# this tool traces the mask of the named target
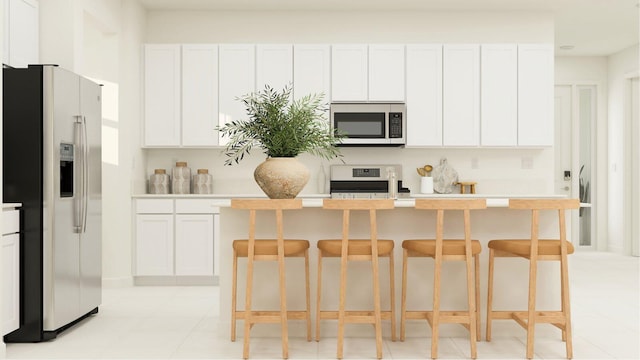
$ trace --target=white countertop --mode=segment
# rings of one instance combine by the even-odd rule
[[[17,208],[22,207],[22,204],[20,203],[3,203],[2,205],[2,209],[13,209]]]
[[[398,199],[394,202],[396,207],[414,207],[416,198],[487,198],[487,207],[508,207],[509,198],[564,198],[567,196],[561,195],[552,195],[518,194],[514,195],[494,194],[411,194],[411,197],[407,198]],[[215,200],[215,206],[224,207],[229,207],[231,198],[266,198],[265,194],[187,194],[183,195],[179,194],[142,194],[132,196],[133,199],[210,199]],[[330,194],[300,194],[299,198],[302,198],[304,207],[322,207],[322,199],[329,198]],[[590,207],[591,204],[582,203],[581,207]]]

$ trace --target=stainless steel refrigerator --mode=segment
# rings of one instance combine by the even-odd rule
[[[52,339],[60,332],[91,314],[97,313],[101,300],[101,273],[102,269],[101,232],[102,205],[101,194],[101,86],[90,80],[54,65],[38,65],[19,69],[3,68],[3,201],[22,203],[20,266],[20,328],[4,336],[5,342],[37,342]]]

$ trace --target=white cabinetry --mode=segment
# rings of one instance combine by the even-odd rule
[[[553,47],[549,44],[518,45],[518,146],[553,146],[554,136],[553,107],[554,93],[553,89],[554,80]]]
[[[181,68],[180,59],[180,45],[172,44],[154,44],[145,46],[144,91],[144,146],[180,146],[180,97],[181,81],[180,72]]]
[[[144,108],[145,112],[144,145],[151,147],[205,147],[218,145],[218,136],[214,129],[218,123],[218,51],[216,45],[147,44],[145,48],[145,79]]]
[[[331,53],[329,45],[294,45],[294,74],[293,78],[294,86],[294,98],[298,99],[306,95],[324,93],[324,102],[329,102],[331,98],[331,88],[330,84],[331,80]]]
[[[174,271],[174,231],[173,208],[173,200],[166,199],[158,200],[148,200],[138,200],[136,206],[136,259],[135,274],[138,276],[148,276],[173,275]]]
[[[19,328],[20,314],[19,290],[20,288],[20,270],[19,272],[20,259],[19,210],[8,209],[3,211],[2,242],[2,274],[3,278],[2,285],[2,336]]]
[[[405,102],[405,49],[404,45],[392,44],[394,45],[369,45],[368,81],[369,88],[368,101],[392,101]]]
[[[257,71],[256,74],[256,89],[261,90],[265,88],[265,85],[268,85],[276,90],[282,90],[285,86],[293,84],[293,60],[292,45],[281,44],[279,45],[257,45],[256,64]]]
[[[39,58],[39,4],[37,0],[3,0],[4,14],[4,52],[3,63],[7,64],[13,67],[25,67],[29,64],[36,64],[40,63]]]
[[[442,146],[442,45],[407,45],[406,56],[406,92],[407,114],[407,146]]]
[[[343,45],[332,45],[332,52],[331,70],[332,82],[332,101],[366,101],[368,98],[368,54],[367,45],[358,44],[354,45],[345,44]]]
[[[182,146],[218,146],[218,134],[214,130],[218,123],[218,50],[217,45],[205,45],[191,44],[182,46],[182,82],[181,86],[182,92]]]
[[[501,44],[499,45],[482,45],[481,52],[481,146],[517,146],[518,118],[517,108],[518,102],[518,62],[517,45]]]
[[[237,100],[238,97],[254,92],[256,88],[255,80],[255,46],[243,44],[235,45],[220,45],[219,52],[219,123],[221,126],[231,121],[242,119],[246,118],[246,111],[242,102]],[[219,138],[219,144],[224,146],[228,142],[227,138]]]
[[[211,278],[219,273],[214,268],[216,251],[215,244],[219,208],[214,206],[211,199],[136,199],[136,267],[135,275],[139,277],[156,277],[160,276],[174,278],[189,276],[195,276]]]
[[[480,94],[480,71],[479,45],[455,44],[457,45],[444,45],[443,88],[443,146],[475,146],[479,144]]]

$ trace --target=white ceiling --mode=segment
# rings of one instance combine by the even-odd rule
[[[640,29],[639,24],[640,0],[139,0],[147,9],[154,10],[246,10],[353,10],[364,9],[376,11],[393,10],[473,11],[551,11],[555,17],[555,42],[557,55],[578,56],[606,56],[638,43]],[[574,50],[559,49],[563,45],[574,45]]]

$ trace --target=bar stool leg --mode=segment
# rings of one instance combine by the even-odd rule
[[[316,312],[315,321],[316,321],[315,340],[318,342],[320,339],[320,315],[321,301],[322,271],[322,251],[318,249],[317,280]]]
[[[282,239],[278,239],[278,255],[279,275],[280,279],[279,283],[280,287],[280,308],[281,326],[282,346],[282,350],[283,358],[286,359],[288,358],[288,338],[287,317],[286,294],[285,272],[284,253],[284,244]]]
[[[236,337],[236,315],[237,309],[236,305],[237,301],[236,299],[237,295],[237,263],[238,259],[236,250],[234,248],[233,253],[233,259],[232,282],[232,288],[231,311],[231,341],[235,343]]]
[[[377,358],[380,359],[382,358],[382,343],[381,320],[380,291],[379,286],[379,263],[377,253],[375,246],[372,246],[372,262],[373,274],[374,308],[375,326],[376,344],[376,348]]]
[[[311,309],[310,302],[310,283],[309,260],[309,253],[307,248],[304,253],[305,263],[305,277],[306,299],[306,311],[307,333],[307,341],[311,341],[312,335],[310,313]]]
[[[475,271],[474,280],[475,278],[475,293],[476,309],[475,307],[476,313],[476,340],[481,342],[481,328],[480,297],[480,271],[479,256],[477,253],[474,257]]]
[[[536,288],[537,266],[537,255],[532,251],[530,260],[529,281],[528,315],[527,326],[527,347],[526,356],[529,360],[533,358],[534,339],[535,332],[536,314],[536,310],[535,306],[536,302]]]
[[[439,325],[440,300],[441,270],[442,261],[440,257],[436,255],[435,260],[435,268],[434,283],[433,306],[432,331],[431,354],[432,359],[437,359],[438,347]]]
[[[403,249],[402,282],[401,309],[400,340],[405,342],[406,313],[406,303],[407,281],[407,267],[408,253],[407,249]]]
[[[491,341],[492,311],[493,284],[494,264],[494,250],[489,248],[488,283],[487,305],[486,334],[486,341]]]
[[[395,311],[396,307],[395,302],[395,285],[394,262],[394,254],[393,249],[389,255],[390,275],[390,295],[391,317],[391,337],[393,342],[397,341],[396,340],[396,315]]]
[[[346,285],[347,277],[347,255],[346,246],[343,246],[342,254],[341,259],[341,264],[340,295],[338,317],[338,328],[337,351],[337,358],[342,360],[343,356],[344,330],[345,318]]]
[[[477,329],[476,324],[477,322],[475,305],[475,290],[474,288],[475,282],[472,278],[472,258],[470,245],[469,245],[466,252],[466,267],[467,283],[468,305],[469,324],[470,338],[470,350],[472,359],[476,359],[477,355],[476,341],[477,339]]]
[[[573,358],[572,343],[572,336],[571,319],[569,290],[568,267],[568,260],[566,254],[561,257],[561,267],[562,297],[562,301],[563,305],[562,309],[564,313],[565,319],[565,331],[563,331],[563,335],[565,335],[566,339],[566,355],[568,359]]]
[[[245,307],[244,316],[244,335],[243,356],[244,360],[249,358],[249,349],[250,331],[252,323],[251,305],[252,289],[253,272],[254,258],[254,248],[250,243],[247,264],[247,270],[246,293]]]

